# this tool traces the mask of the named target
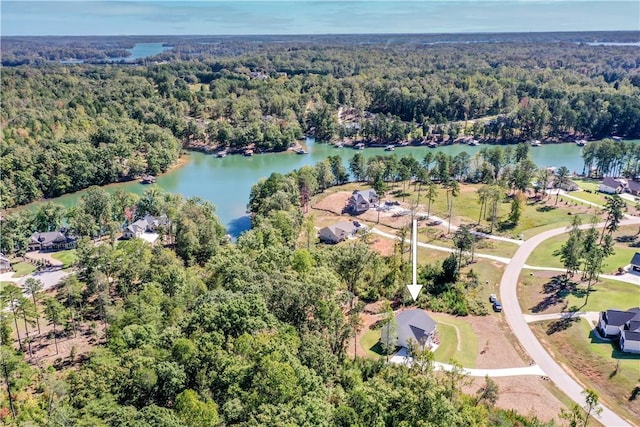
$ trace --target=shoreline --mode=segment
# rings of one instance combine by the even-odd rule
[[[5,216],[19,210],[31,208],[34,205],[44,203],[58,199],[62,197],[70,197],[77,193],[85,191],[92,186],[96,186],[102,189],[107,189],[113,186],[124,185],[122,184],[138,183],[141,185],[157,185],[155,184],[141,184],[141,177],[137,177],[132,179],[118,181],[102,185],[93,185],[57,196],[49,198],[40,198],[32,201],[27,204],[16,206],[9,208],[0,209],[0,219]],[[177,170],[189,164],[191,160],[189,150],[183,149],[175,163],[170,166],[166,171],[159,174],[156,177],[164,176]]]

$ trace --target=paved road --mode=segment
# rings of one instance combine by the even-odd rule
[[[551,356],[537,339],[527,324],[517,297],[517,283],[520,272],[532,251],[541,243],[548,238],[568,232],[566,226],[539,234],[529,239],[518,249],[506,267],[500,283],[500,294],[504,309],[505,316],[512,330],[527,353],[554,383],[562,391],[578,404],[584,405],[583,389]],[[602,404],[603,411],[598,417],[599,421],[606,426],[627,426],[631,424]],[[620,225],[638,224],[638,218],[627,218]],[[584,225],[580,228],[586,229],[591,225]],[[605,224],[598,224],[599,228]]]

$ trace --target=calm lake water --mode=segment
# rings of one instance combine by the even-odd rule
[[[181,194],[186,197],[198,196],[215,204],[219,219],[226,225],[229,234],[236,236],[250,227],[250,221],[246,209],[251,188],[260,178],[267,178],[272,172],[287,173],[306,165],[313,165],[331,155],[341,155],[345,167],[356,152],[361,152],[366,159],[376,155],[390,155],[382,148],[368,148],[362,151],[357,151],[350,148],[339,149],[327,144],[317,144],[310,137],[306,142],[308,155],[299,155],[292,152],[260,154],[249,157],[234,155],[221,158],[197,152],[189,152],[186,164],[157,178],[157,184],[166,191]],[[564,144],[552,144],[530,148],[531,159],[540,167],[555,166],[567,166],[571,172],[581,173],[583,168],[581,148],[571,142]],[[426,153],[440,151],[453,155],[466,151],[471,155],[477,153],[483,146],[450,145],[433,149],[425,147],[408,147],[396,149],[393,153],[397,156],[411,155],[421,161]],[[133,181],[128,183],[114,184],[104,187],[107,191],[112,192],[119,188],[141,195],[148,186]],[[68,206],[74,205],[83,192],[82,191],[50,200]]]
[[[108,62],[118,62],[123,61],[128,62],[132,62],[138,59],[157,55],[167,50],[172,49],[170,46],[163,46],[163,43],[136,43],[132,49],[126,49],[130,52],[132,56],[111,58],[105,61]],[[73,60],[60,60],[59,62],[63,64],[81,64],[85,61],[72,59]]]

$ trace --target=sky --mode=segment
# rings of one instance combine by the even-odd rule
[[[640,31],[640,0],[460,0],[452,1],[432,0],[392,1],[370,0],[308,0],[286,1],[263,0],[207,1],[101,1],[73,0],[61,1],[1,0],[0,5],[1,35],[222,35],[291,34],[432,33],[523,32],[627,30]]]

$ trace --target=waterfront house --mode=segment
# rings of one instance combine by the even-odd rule
[[[37,232],[32,234],[29,241],[29,250],[32,251],[46,251],[44,252],[72,249],[76,247],[77,239],[74,237],[69,236],[61,231],[54,231],[50,232]]]
[[[379,201],[379,199],[374,189],[370,189],[368,190],[355,190],[350,197],[347,202],[347,210],[355,215],[365,212],[369,209],[377,205]]]
[[[167,227],[170,223],[166,215],[158,216],[153,216],[148,214],[123,228],[123,239],[143,238],[151,243],[156,240],[158,236],[157,233],[161,227]]]
[[[623,179],[611,177],[605,177],[599,187],[599,191],[604,193],[611,194],[619,194],[626,190],[625,189],[627,185],[627,181]]]

